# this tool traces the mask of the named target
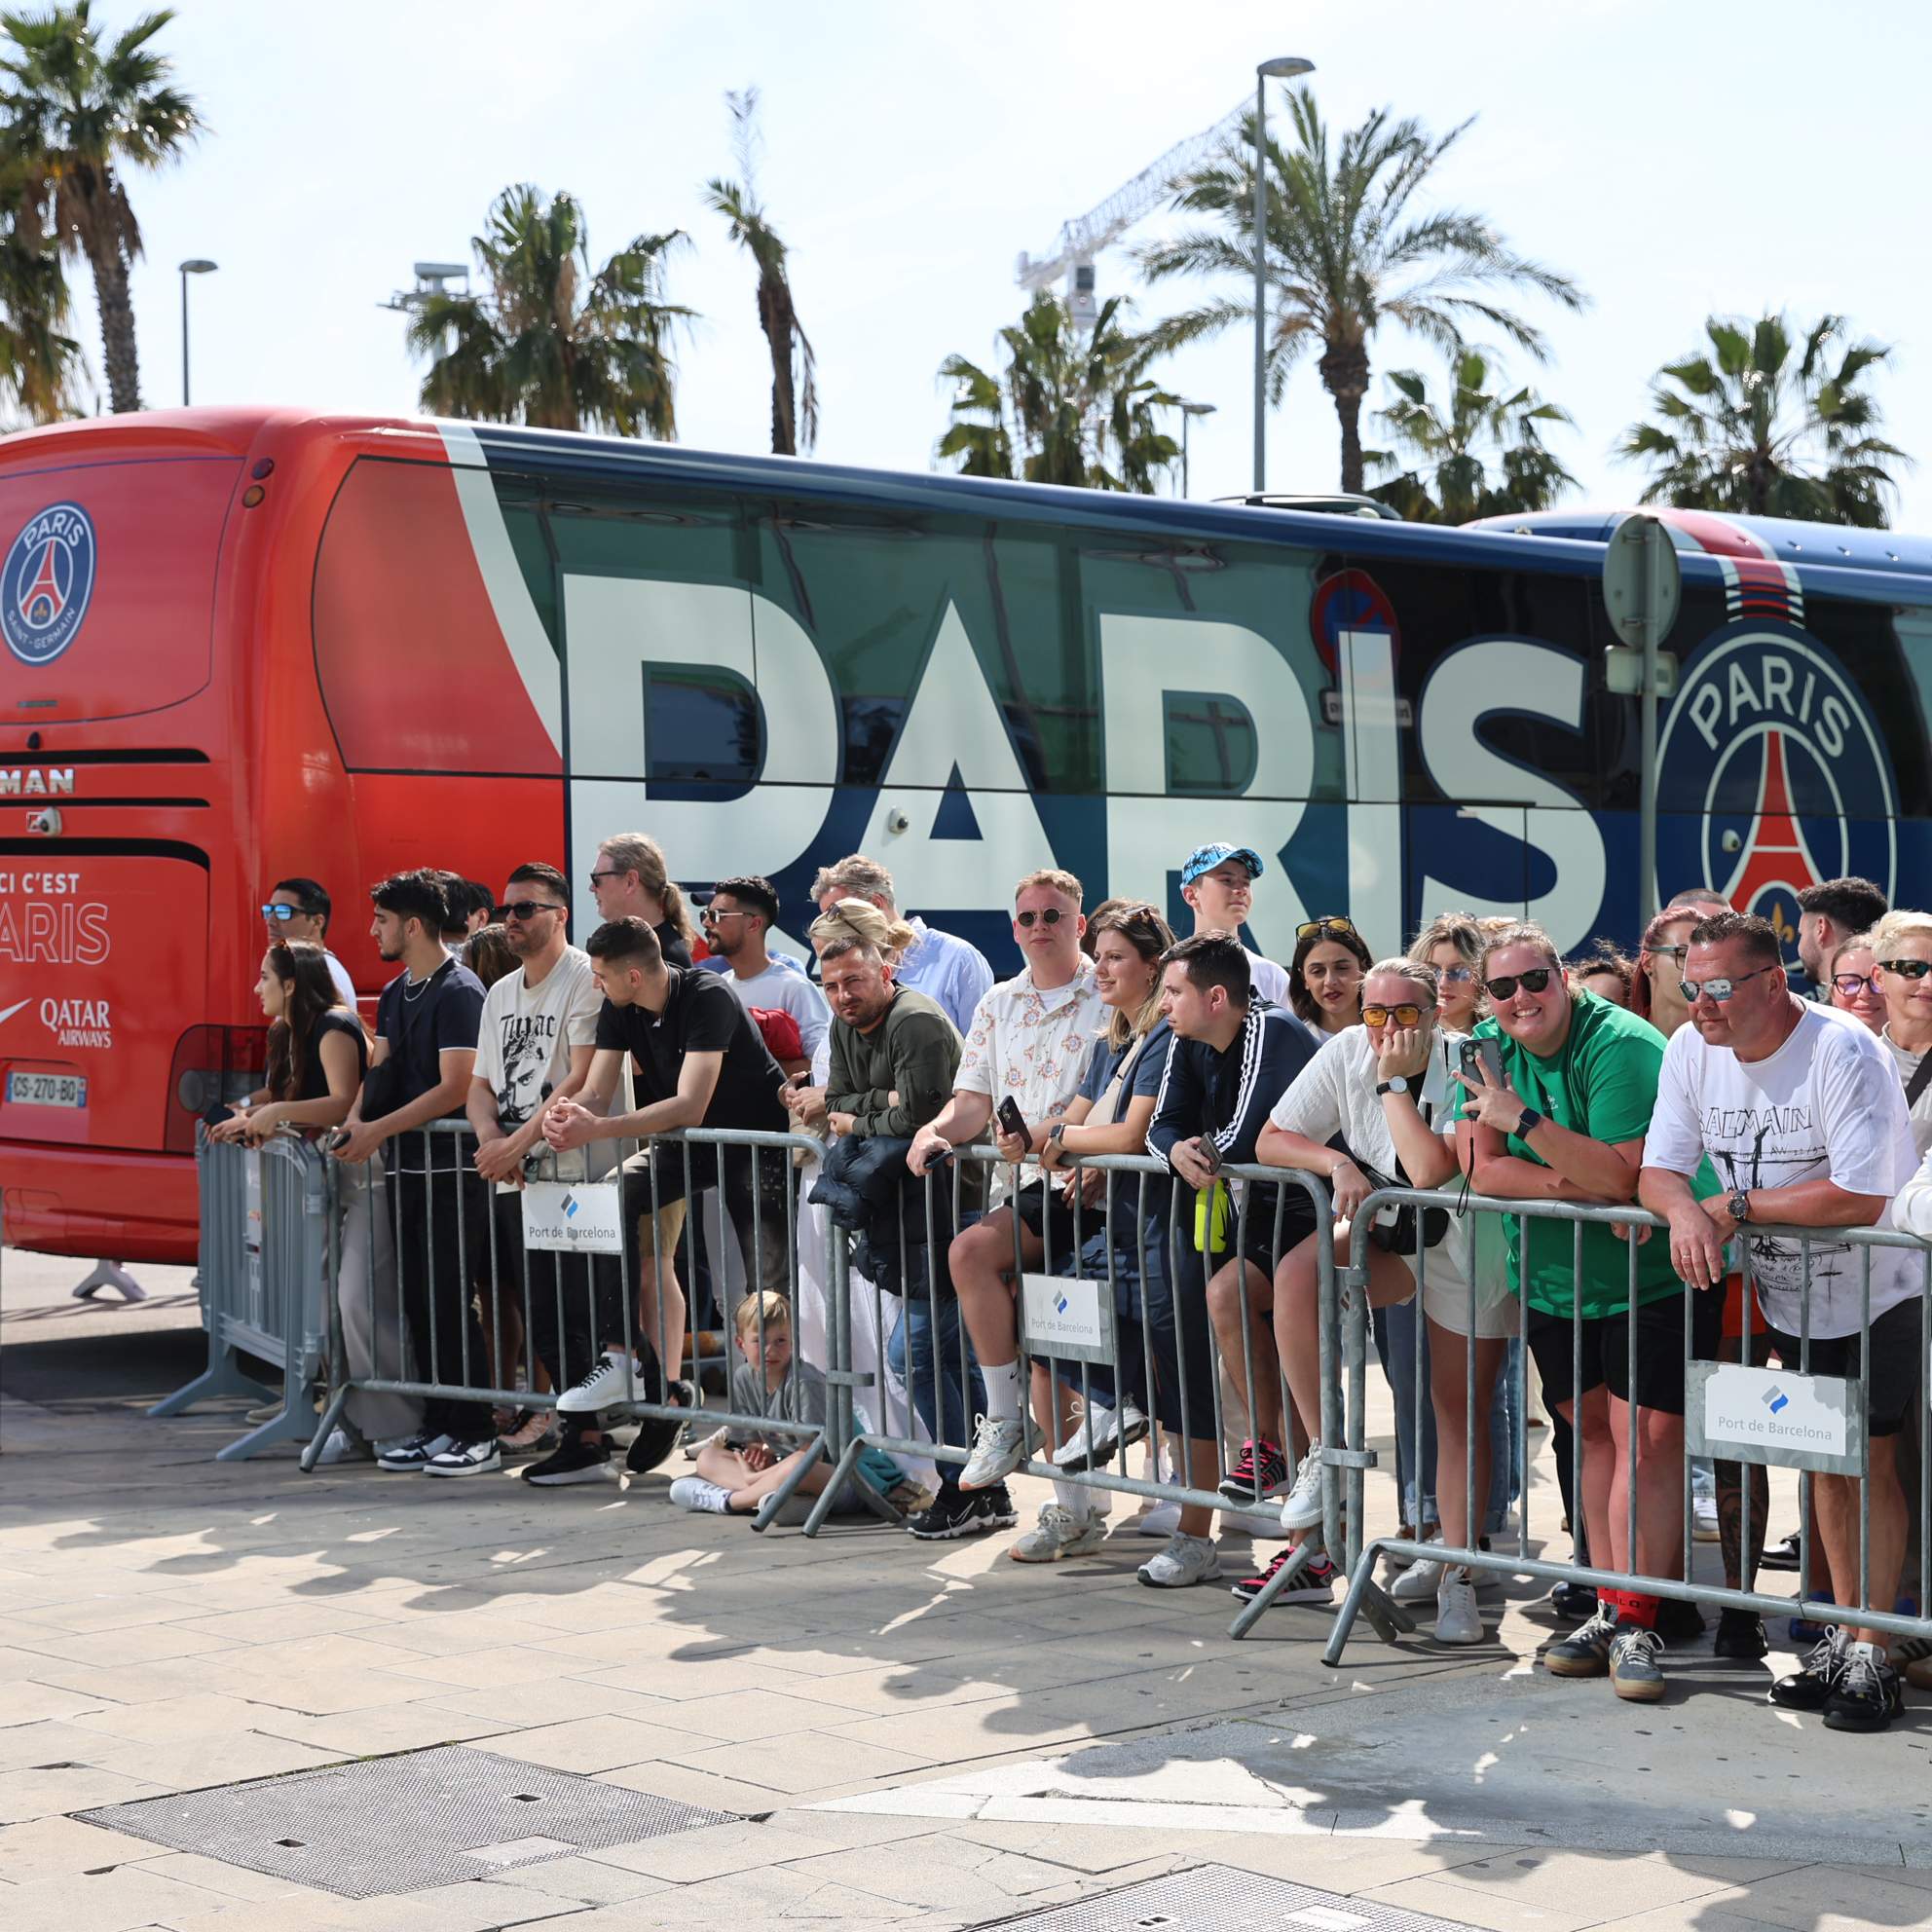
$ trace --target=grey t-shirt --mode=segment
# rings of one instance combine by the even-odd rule
[[[738,1414],[824,1427],[828,1412],[828,1394],[825,1377],[816,1367],[795,1358],[784,1380],[776,1390],[767,1388],[762,1366],[742,1359],[733,1367],[731,1379],[731,1407]],[[736,1428],[726,1430],[726,1442],[740,1449],[758,1440],[779,1456],[790,1454],[809,1439],[794,1434]]]

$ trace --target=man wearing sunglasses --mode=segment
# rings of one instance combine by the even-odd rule
[[[278,880],[262,909],[269,944],[286,945],[291,942],[306,942],[322,947],[330,974],[344,1004],[353,1011],[356,1005],[356,989],[345,966],[327,947],[325,937],[331,913],[331,898],[320,883],[303,876]]]
[[[600,1361],[603,1343],[623,1333],[617,1271],[597,1282],[601,1320],[593,1321],[583,1289],[583,1272],[573,1265],[562,1284],[563,1333],[558,1335],[558,1256],[523,1251],[520,1193],[528,1156],[540,1149],[544,1108],[580,1091],[592,1062],[602,997],[587,954],[568,943],[568,881],[556,868],[530,862],[510,873],[502,905],[495,908],[520,968],[496,981],[486,991],[466,1113],[478,1140],[473,1162],[479,1174],[492,1183],[498,1289],[521,1301],[527,1276],[532,1327],[530,1345],[558,1391],[567,1391]],[[593,1415],[562,1413],[563,1439],[554,1454],[523,1470],[524,1481],[544,1487],[600,1480],[608,1471],[610,1451]],[[557,1155],[555,1179],[576,1180],[607,1167],[615,1151],[608,1144]]]
[[[767,935],[778,924],[779,899],[768,878],[750,875],[720,880],[701,914],[706,942],[723,966],[722,977],[749,1012],[764,1009],[788,1012],[797,1023],[803,1057],[796,1061],[780,1059],[789,1076],[805,1072],[827,1037],[832,1016],[823,993],[793,961],[781,962],[768,951]]]
[[[1546,1398],[1579,1434],[1582,1455],[1580,1508],[1592,1558],[1609,1568],[1665,1578],[1681,1560],[1685,1366],[1683,1284],[1657,1241],[1639,1245],[1633,1283],[1630,1249],[1608,1224],[1583,1225],[1578,1246],[1571,1224],[1505,1215],[1510,1287],[1528,1303],[1527,1333]],[[1473,1030],[1478,1049],[1495,1056],[1495,1072],[1458,1073],[1461,1157],[1477,1192],[1494,1197],[1628,1206],[1635,1196],[1665,1044],[1648,1021],[1569,984],[1554,945],[1542,927],[1523,921],[1490,935],[1480,968],[1493,1015]],[[1554,1676],[1607,1676],[1620,1699],[1654,1702],[1664,1690],[1654,1594],[1601,1591],[1596,1612],[1576,1633],[1544,1651],[1544,1665]],[[1635,1538],[1630,1543],[1630,1443],[1635,1440]]]
[[[1086,931],[1081,881],[1065,872],[1045,869],[1025,876],[1016,889],[1013,936],[1026,964],[1021,974],[995,985],[979,1001],[949,1098],[938,1115],[915,1133],[906,1162],[914,1174],[985,1132],[1002,1100],[1012,1097],[1021,1117],[1021,1133],[994,1133],[1002,1163],[995,1170],[991,1205],[997,1208],[1014,1189],[1020,1162],[1038,1148],[1076,1096],[1090,1046],[1108,1019],[1096,983],[1096,967],[1079,943]],[[962,1231],[949,1245],[947,1261],[969,1327],[985,1399],[971,1457],[955,1480],[943,1463],[939,1508],[960,1525],[947,1534],[975,1533],[1018,1522],[1003,1479],[1025,1459],[1016,1323],[1007,1280],[1015,1266],[1011,1228],[983,1222]],[[955,1383],[947,1397],[965,1410],[957,1349],[944,1331],[954,1311],[943,1305],[936,1321],[928,1305],[909,1296],[889,1348],[892,1367],[911,1386],[944,1374]]]
[[[1889,1609],[1895,1601],[1906,1543],[1906,1506],[1893,1455],[1896,1437],[1918,1391],[1921,1258],[1902,1248],[1870,1249],[1870,1358],[1864,1346],[1866,1257],[1823,1230],[1892,1225],[1892,1204],[1917,1168],[1904,1093],[1886,1047],[1855,1019],[1790,993],[1777,931],[1763,919],[1726,911],[1694,927],[1683,978],[1692,1022],[1674,1035],[1665,1057],[1642,1174],[1642,1205],[1667,1219],[1672,1265],[1696,1289],[1722,1282],[1727,1240],[1745,1243],[1760,1306],[1781,1363],[1796,1372],[1865,1379],[1869,1444],[1869,1596],[1863,1600]],[[1797,1671],[1772,1685],[1771,1702],[1789,1710],[1822,1712],[1827,1728],[1882,1731],[1902,1706],[1882,1631],[1833,1625]],[[1855,1477],[1816,1474],[1811,1493],[1828,1576],[1815,1592],[1849,1606],[1861,1602],[1860,1485]],[[1708,1155],[1725,1192],[1698,1203],[1689,1178]],[[1761,1230],[1771,1223],[1822,1231],[1811,1243]]]
[[[1253,883],[1265,869],[1260,855],[1251,848],[1217,841],[1195,849],[1181,868],[1181,896],[1194,914],[1194,934],[1215,931],[1243,934],[1253,911]],[[1252,990],[1272,1004],[1286,1007],[1289,1002],[1289,976],[1284,968],[1245,947]]]

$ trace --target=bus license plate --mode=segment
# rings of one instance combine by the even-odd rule
[[[22,1104],[80,1109],[87,1105],[87,1080],[85,1076],[16,1071],[8,1075],[7,1097],[10,1104]]]

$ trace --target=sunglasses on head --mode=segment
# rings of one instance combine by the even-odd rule
[[[1519,975],[1503,976],[1484,981],[1485,990],[1492,999],[1505,1000],[1513,997],[1519,985],[1533,993],[1540,994],[1546,990],[1557,970],[1549,966],[1527,970]]]
[[[1405,1028],[1417,1026],[1425,1013],[1431,1010],[1415,1003],[1406,1002],[1393,1006],[1363,1004],[1361,1008],[1361,1018],[1366,1026],[1377,1027],[1387,1024],[1392,1019],[1397,1026]]]
[[[540,911],[547,910],[562,912],[566,909],[554,903],[521,899],[496,907],[493,913],[497,921],[502,922],[511,917],[524,922],[531,920]]]
[[[1031,929],[1036,922],[1051,928],[1069,915],[1057,908],[1049,908],[1038,911],[1032,910],[1015,911],[1015,923],[1025,929]]]
[[[1356,938],[1356,930],[1350,919],[1342,916],[1326,916],[1299,923],[1294,932],[1298,944],[1311,939],[1335,934]]]
[[[313,917],[313,913],[306,908],[272,903],[263,905],[261,910],[265,919],[277,922],[286,922],[296,917]]]
[[[1682,989],[1688,1002],[1693,1003],[1701,997],[1707,997],[1718,1003],[1728,1002],[1733,995],[1737,987],[1747,981],[1779,969],[1773,966],[1766,966],[1742,975],[1727,978],[1712,978],[1700,982],[1688,979],[1682,980]]]
[[[1906,957],[1876,962],[1884,971],[1911,980],[1918,980],[1932,972],[1932,961]]]
[[[1876,969],[1872,973],[1864,975],[1846,973],[1834,975],[1832,982],[1835,990],[1840,995],[1848,999],[1858,996],[1862,991],[1877,991]]]

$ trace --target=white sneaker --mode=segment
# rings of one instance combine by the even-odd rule
[[[1473,1583],[1467,1569],[1444,1574],[1438,1594],[1434,1636],[1438,1643],[1456,1645],[1475,1645],[1484,1641],[1484,1631]]]
[[[730,1492],[723,1486],[697,1475],[679,1477],[670,1484],[668,1495],[673,1505],[692,1512],[727,1513]]]
[[[1178,1528],[1181,1506],[1177,1502],[1163,1501],[1152,1503],[1126,1526],[1138,1536],[1166,1539],[1174,1535]]]
[[[1321,1490],[1323,1471],[1320,1443],[1314,1441],[1298,1467],[1293,1483],[1282,1506],[1279,1523],[1283,1531],[1298,1532],[1319,1525],[1322,1520],[1322,1501]]]
[[[447,1448],[424,1464],[423,1474],[432,1477],[461,1477],[500,1471],[502,1465],[502,1457],[496,1438],[492,1435],[473,1440],[453,1440]]]
[[[1130,1446],[1145,1438],[1150,1424],[1147,1417],[1130,1398],[1117,1410],[1091,1404],[1070,1437],[1052,1456],[1057,1467],[1069,1472],[1085,1471],[1114,1461],[1123,1442]]]
[[[641,1398],[645,1393],[643,1365],[635,1360],[627,1362],[622,1351],[607,1351],[597,1363],[576,1383],[559,1393],[555,1406],[557,1413],[588,1414]]]
[[[1152,1587],[1172,1588],[1189,1586],[1220,1578],[1218,1552],[1212,1541],[1176,1532],[1162,1549],[1140,1566],[1137,1573],[1142,1583]]]
[[[965,1492],[990,1488],[999,1483],[1025,1460],[1025,1430],[1019,1419],[1003,1420],[983,1416],[978,1421],[974,1447],[957,1479],[957,1486]]]
[[[316,1460],[316,1467],[333,1466],[373,1460],[374,1452],[362,1439],[344,1428],[338,1427],[331,1431]]]
[[[1041,1505],[1036,1526],[1021,1535],[1007,1550],[1012,1560],[1023,1563],[1046,1563],[1097,1550],[1105,1541],[1107,1527],[1105,1518],[1097,1513],[1083,1516],[1056,1503]]]
[[[1692,1492],[1692,1529],[1694,1542],[1705,1543],[1716,1542],[1722,1540],[1715,1493]]]
[[[423,1469],[432,1458],[455,1446],[453,1437],[445,1433],[432,1433],[427,1430],[378,1451],[378,1466],[385,1470],[395,1472],[414,1472]]]
[[[1436,1601],[1445,1577],[1445,1565],[1437,1559],[1425,1558],[1418,1560],[1395,1578],[1388,1592],[1393,1601],[1404,1603]]]

